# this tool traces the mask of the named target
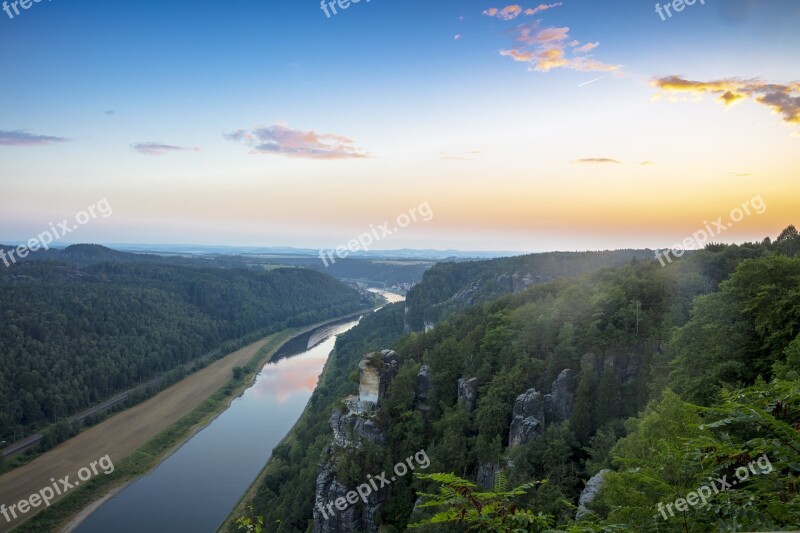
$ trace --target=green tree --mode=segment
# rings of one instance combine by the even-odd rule
[[[800,233],[794,225],[791,225],[782,231],[780,235],[776,240],[774,246],[778,250],[784,255],[791,257],[796,257],[800,252]]]
[[[576,392],[575,403],[570,421],[570,425],[575,436],[583,444],[587,444],[597,425],[597,381],[593,369],[586,369],[580,373],[578,386]]]

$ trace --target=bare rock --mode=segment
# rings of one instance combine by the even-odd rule
[[[565,369],[560,373],[558,377],[553,383],[551,393],[545,396],[546,410],[546,424],[559,423],[567,420],[571,417],[577,386],[577,379],[573,370],[569,369]]]
[[[494,487],[494,482],[495,474],[501,471],[500,465],[488,463],[479,465],[477,472],[476,481],[477,485],[485,489],[490,490]]]
[[[461,378],[458,381],[458,400],[464,403],[470,411],[474,411],[476,405],[478,390],[478,378],[467,379]]]
[[[604,476],[610,471],[607,469],[603,469],[594,476],[590,478],[580,496],[578,509],[576,513],[576,519],[581,520],[591,512],[588,507],[598,494],[601,489],[604,482]]]
[[[509,439],[509,447],[527,443],[533,440],[543,432],[545,424],[545,402],[540,393],[532,388],[525,393],[520,395],[516,400],[513,409],[513,417],[510,430]]]

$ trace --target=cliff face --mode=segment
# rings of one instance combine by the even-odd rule
[[[513,417],[509,437],[509,446],[511,447],[532,441],[542,433],[547,425],[563,422],[569,418],[572,411],[577,383],[574,372],[570,369],[564,369],[552,384],[551,393],[543,396],[534,389],[530,389],[518,397],[513,408]]]
[[[345,398],[343,407],[334,409],[330,421],[333,437],[330,445],[323,454],[318,469],[315,492],[313,532],[318,533],[341,533],[359,531],[374,533],[378,531],[377,518],[382,505],[390,495],[388,486],[374,491],[341,510],[332,505],[336,502],[347,501],[347,496],[357,488],[348,486],[337,477],[337,462],[343,454],[357,455],[366,443],[381,445],[386,444],[386,430],[378,424],[377,417],[379,406],[399,368],[399,362],[395,351],[385,350],[379,353],[372,353],[365,356],[359,365],[359,395]],[[425,399],[428,391],[424,386],[425,378],[418,378],[418,395]]]
[[[396,375],[399,368],[399,361],[395,352],[388,350],[367,355],[359,364],[360,379],[359,382],[359,400],[363,402],[370,402],[377,405],[378,401],[384,397],[388,388],[389,383]]]
[[[329,456],[320,467],[316,484],[313,532],[318,533],[351,533],[356,531],[373,532],[378,532],[377,516],[382,505],[387,499],[389,495],[388,489],[384,489],[370,493],[367,497],[367,503],[360,499],[357,504],[350,505],[341,511],[332,506],[333,513],[326,508],[328,504],[347,497],[348,493],[355,490],[342,484],[336,477],[336,471],[332,463],[333,459]]]

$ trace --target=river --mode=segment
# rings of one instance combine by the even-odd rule
[[[151,472],[135,481],[101,506],[72,531],[79,533],[131,533],[154,532],[187,533],[214,532],[225,519],[269,459],[272,450],[286,435],[302,413],[316,385],[325,363],[335,344],[336,336],[356,326],[359,320],[351,320],[331,326],[326,326],[301,336],[281,348],[259,373],[253,385],[231,403],[230,407],[189,440]],[[403,297],[379,290],[390,302],[401,301]]]

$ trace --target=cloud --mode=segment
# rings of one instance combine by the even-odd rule
[[[156,156],[179,152],[199,152],[201,149],[194,147],[184,147],[154,142],[146,142],[142,143],[138,143],[131,145],[131,148],[143,155]]]
[[[106,115],[111,116],[115,115],[115,111],[113,110],[109,110],[105,111],[105,113]]]
[[[0,130],[0,146],[45,146],[57,143],[69,141],[68,139],[60,137],[43,135],[28,134],[26,130],[4,131]]]
[[[478,150],[473,150],[463,154],[452,154],[447,152],[443,152],[440,156],[440,159],[447,160],[457,160],[466,161],[473,160],[482,153]]]
[[[569,27],[549,27],[540,30],[537,23],[525,24],[519,27],[519,33],[516,40],[531,45],[547,45],[566,40],[568,37]]]
[[[583,159],[578,159],[572,162],[578,164],[620,164],[622,162],[615,159],[609,158],[581,158]]]
[[[622,66],[607,64],[595,59],[589,54],[599,43],[588,43],[581,46],[579,41],[569,39],[570,27],[540,27],[539,21],[530,23],[521,24],[515,31],[514,41],[521,44],[512,48],[500,50],[500,56],[512,57],[515,61],[529,63],[529,69],[544,72],[559,68],[569,69],[581,72],[619,72]]]
[[[651,166],[655,165],[655,163],[651,161],[644,161],[640,163],[640,166]]]
[[[538,13],[552,8],[557,7],[563,4],[559,2],[560,3],[555,3],[547,5],[548,4],[542,4],[535,8],[530,8],[525,10],[523,14],[530,16],[538,14]]]
[[[224,135],[227,139],[242,143],[252,148],[250,154],[270,154],[309,159],[335,159],[364,158],[368,157],[362,150],[355,145],[353,140],[343,136],[334,134],[318,134],[314,131],[291,130],[286,123],[280,122],[272,126],[266,127],[256,127],[249,129],[240,129],[232,133]]]
[[[573,45],[570,43],[573,47],[575,53],[587,53],[599,46],[599,42],[591,43],[587,43],[581,46],[578,46],[579,43],[572,41],[577,44]]]
[[[509,50],[501,50],[500,53],[501,56],[505,56],[512,57],[514,61],[523,62],[531,62],[536,56],[534,52],[530,51],[521,51],[514,49]]]
[[[490,8],[482,12],[483,15],[498,18],[502,20],[512,20],[523,14],[529,16],[535,15],[546,10],[563,5],[560,3],[555,3],[553,4],[542,4],[534,8],[523,9],[520,5],[515,4],[509,5],[501,9],[497,8]]]
[[[667,94],[674,93],[686,93],[701,96],[705,94],[715,95],[717,101],[727,107],[751,97],[758,103],[770,108],[774,114],[780,115],[784,121],[790,124],[800,124],[800,83],[796,82],[787,84],[771,83],[765,82],[757,78],[747,79],[728,78],[709,81],[692,81],[676,75],[653,79],[653,85]]]

